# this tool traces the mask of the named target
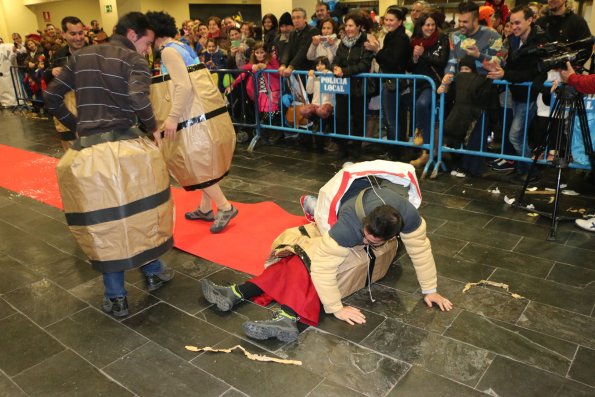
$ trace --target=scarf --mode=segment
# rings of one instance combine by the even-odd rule
[[[352,48],[358,40],[360,37],[362,33],[360,32],[358,35],[352,38],[347,38],[349,37],[345,36],[342,38],[342,43],[348,48]]]
[[[426,38],[422,37],[418,37],[412,38],[411,43],[412,47],[419,45],[426,49],[430,48],[436,44],[438,40],[439,36],[439,33],[436,29],[432,35]]]

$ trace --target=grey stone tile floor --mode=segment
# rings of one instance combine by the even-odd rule
[[[297,343],[251,340],[242,334],[241,325],[247,319],[266,319],[272,310],[246,302],[231,313],[218,313],[203,298],[198,281],[206,276],[218,281],[243,281],[249,276],[174,249],[163,258],[179,273],[172,283],[149,295],[137,271],[127,274],[131,315],[119,322],[100,311],[102,287],[100,275],[93,271],[67,230],[61,211],[0,188],[0,396],[170,396],[425,396],[595,396],[595,235],[579,230],[570,222],[560,224],[557,242],[545,241],[549,221],[507,207],[502,201],[503,194],[514,195],[520,186],[492,176],[462,179],[443,174],[435,180],[421,180],[424,201],[420,212],[426,218],[439,273],[439,290],[453,301],[455,308],[447,314],[424,306],[410,259],[402,250],[386,277],[371,288],[377,302],[371,302],[366,290],[353,294],[346,302],[362,309],[369,320],[365,325],[351,326],[325,314],[317,327],[304,328]],[[252,154],[239,144],[229,177],[221,184],[230,199],[243,202],[274,201],[291,213],[300,214],[298,195],[315,192],[341,165],[332,154],[316,153],[303,145],[258,147]],[[0,110],[0,143],[56,157],[63,153],[50,121],[29,118]],[[302,367],[248,361],[240,354],[190,353],[184,345],[231,347],[238,344],[252,352],[303,361]],[[580,197],[563,197],[561,212],[573,207],[595,211],[594,188],[572,170],[563,173],[570,187],[582,193]],[[499,288],[477,287],[463,294],[465,284],[483,279],[506,283],[523,298],[515,299]],[[364,150],[364,159],[375,158],[383,149],[372,145]],[[541,183],[553,185],[553,173],[545,171]],[[502,193],[499,197],[487,191],[498,186]]]

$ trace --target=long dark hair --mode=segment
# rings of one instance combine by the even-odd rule
[[[428,18],[429,19],[433,19],[436,26],[436,31],[439,32],[440,28],[437,23],[435,18],[432,15],[424,13],[422,14],[421,14],[414,27],[412,38],[424,38],[422,28],[425,24]]]
[[[270,13],[266,14],[265,14],[262,19],[262,25],[263,35],[264,35],[269,32],[264,28],[264,22],[266,19],[270,19],[272,23],[272,28],[269,30],[277,29],[278,27],[278,22],[277,18],[274,14]]]

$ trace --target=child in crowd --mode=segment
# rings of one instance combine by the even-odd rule
[[[301,109],[301,113],[304,117],[309,118],[315,115],[323,119],[327,119],[332,113],[334,109],[335,99],[335,95],[330,93],[321,93],[320,77],[316,76],[314,70],[309,70],[306,87],[307,94],[313,95],[311,103],[304,105]],[[316,59],[316,70],[321,73],[333,75],[330,69],[330,60],[325,56],[321,56]]]
[[[260,116],[263,127],[267,125],[280,125],[280,79],[277,73],[262,73],[258,74],[259,71],[267,69],[276,70],[280,67],[278,60],[270,53],[266,51],[265,46],[263,42],[257,42],[253,47],[249,62],[242,67],[242,70],[251,71],[257,76],[256,87],[256,93],[254,83],[250,78],[251,74],[245,73],[240,74],[226,91],[227,94],[244,82],[247,95],[253,101],[257,101]]]
[[[488,110],[492,102],[490,98],[492,94],[492,82],[484,76],[477,73],[474,58],[468,55],[459,60],[459,71],[456,76],[455,80],[454,105],[445,121],[444,128],[444,145],[454,148],[458,148],[462,144],[469,145],[472,134],[478,123],[481,123],[482,113]],[[438,93],[446,92],[453,82],[451,81],[446,84],[442,84],[438,89]],[[452,174],[461,177],[466,177],[465,170],[455,170]]]
[[[203,61],[210,70],[224,69],[227,65],[227,58],[226,54],[223,50],[218,47],[215,40],[209,37],[206,44],[206,50],[202,53]]]

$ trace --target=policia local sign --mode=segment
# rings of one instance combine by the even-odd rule
[[[348,94],[350,86],[350,78],[343,78],[332,76],[320,76],[320,89],[322,93]]]

